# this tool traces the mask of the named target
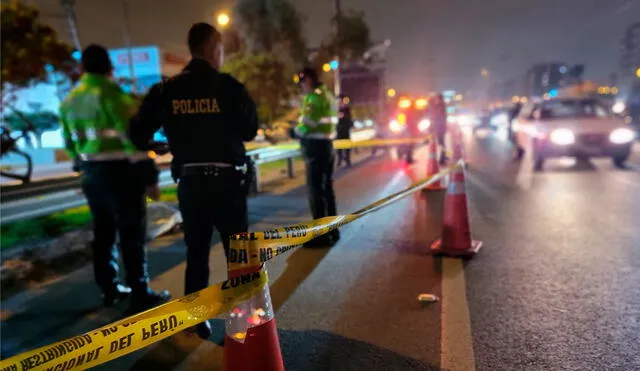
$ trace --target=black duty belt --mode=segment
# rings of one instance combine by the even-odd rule
[[[227,166],[207,165],[201,165],[190,165],[182,166],[181,171],[181,177],[190,176],[218,176],[223,174],[238,173],[246,173],[247,169],[247,165],[239,166],[235,166],[231,165]]]

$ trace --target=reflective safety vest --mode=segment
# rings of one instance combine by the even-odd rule
[[[146,153],[138,152],[127,136],[129,121],[136,112],[137,108],[137,102],[133,97],[123,92],[112,80],[105,76],[93,74],[84,74],[79,83],[69,94],[60,107],[60,117],[66,149],[70,156],[74,159],[78,158],[90,161],[102,161],[124,159],[140,160],[146,158]]]
[[[296,128],[296,132],[301,138],[322,139],[335,139],[338,120],[338,105],[335,98],[325,85],[321,85],[312,92],[304,96],[301,111],[301,116],[298,124]]]

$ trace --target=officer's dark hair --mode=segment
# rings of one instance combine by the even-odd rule
[[[83,70],[88,73],[99,74],[103,74],[105,75],[111,73],[113,68],[107,49],[100,45],[95,44],[91,44],[84,49],[82,53],[81,60]]]
[[[317,73],[316,70],[310,67],[305,67],[298,75],[300,83],[301,82],[305,79],[310,79],[314,87],[320,84],[319,78]]]
[[[220,38],[220,33],[211,25],[207,23],[203,22],[199,22],[194,24],[190,29],[188,33],[188,44],[191,55],[200,55],[204,54],[204,47],[211,37],[215,36],[216,38]]]

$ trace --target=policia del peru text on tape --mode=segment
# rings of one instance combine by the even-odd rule
[[[84,334],[11,357],[0,362],[0,370],[45,370],[58,371],[90,368],[120,357],[166,338],[206,320],[224,314],[263,290],[268,284],[267,272],[262,268],[264,263],[316,237],[380,209],[442,179],[461,165],[457,164],[444,169],[440,172],[405,189],[382,199],[350,214],[328,217],[299,224],[282,227],[266,231],[235,234],[231,239],[228,266],[230,279],[136,315],[115,322]]]

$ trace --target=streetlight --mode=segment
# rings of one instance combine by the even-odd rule
[[[387,96],[391,98],[395,97],[396,93],[396,90],[392,88],[391,88],[387,90]]]
[[[216,17],[216,21],[219,26],[223,27],[223,28],[228,26],[231,20],[230,16],[225,12],[220,12]]]

